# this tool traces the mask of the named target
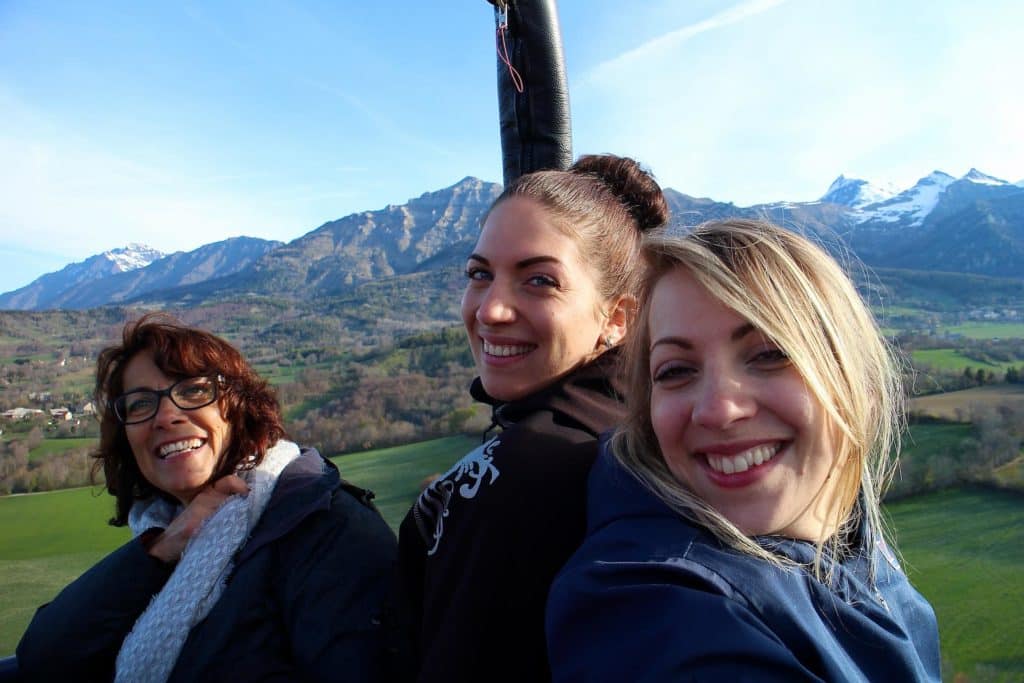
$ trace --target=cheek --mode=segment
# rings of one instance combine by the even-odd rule
[[[461,315],[465,326],[469,327],[475,316],[475,306],[472,305],[470,292],[468,290],[464,292],[461,302]]]
[[[218,437],[217,458],[219,462],[228,448],[230,443],[231,430],[231,426],[227,419],[222,411],[218,411],[214,425],[214,429]]]
[[[144,453],[145,449],[144,443],[145,437],[144,430],[137,427],[135,428],[125,428],[126,438],[133,455],[138,462],[139,455]]]
[[[651,398],[650,413],[653,430],[662,451],[667,457],[680,447],[683,434],[689,421],[684,403],[677,397],[662,395],[656,392]]]

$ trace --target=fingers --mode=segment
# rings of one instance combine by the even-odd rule
[[[214,490],[227,496],[236,494],[241,495],[246,495],[249,490],[248,486],[245,481],[236,475],[232,474],[223,477],[214,482],[212,486]]]
[[[231,495],[246,495],[249,491],[248,485],[238,475],[228,475],[219,479],[198,493],[179,515],[172,521],[158,539],[148,549],[148,553],[166,562],[174,562],[178,560],[187,544],[206,520],[213,515]]]

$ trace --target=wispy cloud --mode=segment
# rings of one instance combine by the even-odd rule
[[[605,75],[633,64],[639,60],[650,57],[656,53],[684,42],[698,35],[734,24],[784,4],[788,0],[747,0],[703,20],[672,31],[654,38],[634,48],[596,65],[583,75],[581,84],[586,85],[603,79]]]

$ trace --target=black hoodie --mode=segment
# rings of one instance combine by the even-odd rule
[[[424,491],[401,525],[399,557],[401,592],[416,644],[419,681],[542,681],[550,679],[544,636],[544,611],[548,590],[556,573],[580,544],[585,531],[586,480],[597,453],[597,435],[621,422],[625,410],[613,378],[617,353],[610,352],[541,391],[518,401],[501,403],[488,396],[477,378],[471,390],[474,398],[493,406],[493,425],[502,431],[468,454]]]

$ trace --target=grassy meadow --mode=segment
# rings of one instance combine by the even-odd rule
[[[465,454],[480,443],[479,437],[454,436],[409,445],[375,450],[330,458],[338,467],[342,477],[357,485],[372,490],[376,496],[374,501],[391,528],[397,532],[399,525],[420,491],[420,482],[429,475],[444,473]]]
[[[43,439],[37,447],[32,449],[29,453],[30,460],[41,458],[57,453],[61,453],[78,448],[94,448],[98,442],[98,438],[94,437],[71,437],[69,438],[61,438]]]
[[[37,606],[51,599],[59,590],[110,551],[129,539],[128,529],[111,527],[105,523],[113,515],[113,499],[99,486],[44,493],[0,497],[0,600],[0,657],[11,654]],[[419,493],[419,482],[429,475],[444,472],[465,453],[480,442],[477,438],[455,436],[411,445],[333,457],[345,479],[376,492],[375,502],[394,531]]]
[[[918,367],[929,367],[942,370],[962,371],[966,366],[975,371],[981,369],[995,373],[1001,379],[1008,367],[1017,367],[1021,365],[1020,361],[1005,362],[997,363],[982,361],[966,356],[958,350],[951,348],[943,349],[919,349],[912,352],[913,363]]]
[[[988,339],[999,338],[1003,339],[1014,338],[1024,338],[1024,323],[994,322],[971,321],[963,324],[939,326],[945,334],[958,334],[975,339]]]
[[[37,606],[49,600],[66,584],[130,537],[128,530],[111,527],[105,523],[113,515],[113,499],[99,486],[43,493],[0,497],[0,586],[0,656],[11,654]]]
[[[1024,578],[1024,495],[984,490],[962,489],[912,497],[887,506],[909,577],[936,608],[949,678],[961,673],[959,680],[1024,680],[1024,646],[1019,634],[1024,632]],[[112,500],[96,487],[0,498],[0,634],[0,657],[11,653],[37,605],[51,598],[60,588],[128,537],[128,532],[104,524],[112,511]],[[427,475],[446,471],[460,456],[479,443],[477,439],[458,436],[406,446],[333,457],[345,479],[376,492],[376,502],[392,528],[396,529]],[[913,448],[921,452],[951,438],[960,438],[964,425],[915,426]]]
[[[1024,496],[1018,493],[978,489],[947,491],[910,498],[889,505],[887,509],[909,579],[932,603],[937,615],[947,680],[970,681],[1020,681],[1024,680],[1024,586]]]

